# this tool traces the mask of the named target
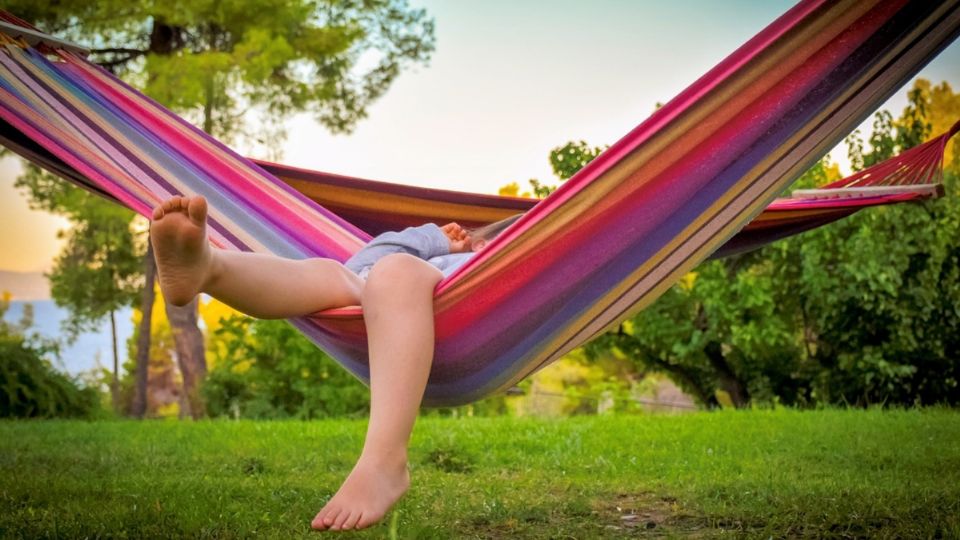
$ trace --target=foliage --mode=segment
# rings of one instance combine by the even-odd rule
[[[599,361],[587,361],[583,349],[577,349],[536,373],[524,388],[524,395],[510,398],[510,413],[520,416],[563,416],[605,414],[620,412],[640,412],[640,386],[638,382],[642,375],[635,372],[634,366],[612,356]]]
[[[770,245],[751,253],[703,263],[641,313],[586,346],[588,356],[598,362],[622,357],[635,363],[638,369],[664,373],[706,406],[782,403],[809,406],[831,403],[960,403],[960,247],[960,170],[954,160],[944,176],[947,196],[937,201],[868,209],[841,221]],[[960,115],[960,94],[954,94],[947,82],[935,87],[919,79],[909,93],[909,105],[897,119],[887,111],[877,113],[867,144],[856,132],[847,139],[851,163],[855,170],[878,163],[947,129]],[[581,141],[555,149],[550,156],[557,178],[567,179],[601,151]],[[838,165],[822,160],[794,182],[793,189],[819,186],[840,178]],[[541,197],[556,188],[531,180],[534,193]],[[506,185],[502,194],[518,195],[518,184]]]
[[[807,317],[805,327],[810,342],[809,357],[822,369],[811,385],[811,393],[824,401],[866,403],[960,403],[960,243],[960,170],[954,161],[944,177],[946,197],[922,204],[888,206],[864,212],[803,238],[786,243],[772,254],[783,280]],[[883,141],[865,156],[864,164],[879,162],[926,138],[930,132],[928,84],[918,83],[910,95],[910,104],[897,122],[881,124],[884,134],[870,139]]]
[[[675,381],[707,405],[719,405],[719,390],[736,405],[776,402],[803,405],[830,403],[960,403],[960,341],[960,295],[960,273],[960,211],[956,169],[945,177],[947,196],[938,201],[869,209],[841,221],[771,245],[753,253],[702,264],[690,276],[614,333],[597,340],[588,348],[598,356],[611,347],[672,376]],[[919,143],[929,135],[930,85],[920,81],[910,93],[910,105],[896,121],[886,110],[876,115],[868,152],[857,133],[847,139],[854,167],[873,165]],[[836,178],[829,164],[821,161],[798,181],[797,187],[816,186]]]
[[[561,147],[555,148],[551,151],[549,158],[553,172],[561,180],[566,180],[570,178],[591,161],[603,152],[607,147],[591,147],[584,141],[570,142]]]
[[[122,75],[155,99],[181,113],[220,139],[232,140],[239,135],[273,146],[282,138],[284,121],[294,112],[311,112],[333,132],[349,132],[367,113],[369,106],[384,94],[405,66],[426,62],[434,49],[434,24],[423,9],[410,9],[405,0],[283,1],[158,1],[130,2],[123,0],[37,2],[33,0],[10,0],[4,8],[38,25],[41,29],[90,48],[93,60]]]
[[[57,346],[36,336],[28,337],[24,334],[32,324],[32,310],[25,308],[23,318],[19,324],[10,324],[2,319],[9,306],[9,296],[5,295],[0,301],[0,378],[0,418],[15,417],[23,418],[44,417],[89,417],[98,411],[100,396],[95,388],[79,386],[76,382],[53,367],[49,357],[58,353]]]
[[[957,538],[960,534],[956,501],[960,500],[960,415],[950,409],[926,408],[917,410],[762,410],[650,416],[617,415],[548,419],[524,418],[420,418],[410,450],[412,488],[382,524],[348,535],[352,538],[409,538],[772,538]],[[331,419],[318,421],[95,422],[0,422],[0,530],[15,538],[91,538],[115,536],[118,531],[131,538],[187,537],[317,539],[308,523],[350,470],[363,443],[366,420]]]
[[[202,390],[211,416],[255,418],[279,418],[292,417],[306,419],[358,414],[365,412],[369,404],[368,390],[363,385],[286,321],[256,320],[238,315],[221,320],[219,329],[215,331],[221,346],[211,352],[215,360]]]
[[[960,92],[954,92],[949,83],[944,82],[934,87],[930,82],[919,78],[914,84],[913,92],[914,96],[913,100],[923,104],[923,108],[926,112],[925,120],[929,122],[929,132],[934,135],[946,132],[952,125],[960,120]],[[944,163],[946,167],[954,166],[954,159],[960,152],[960,138],[954,137],[945,150]]]
[[[637,372],[634,364],[612,356],[600,361],[591,361],[585,358],[583,349],[577,349],[532,375],[519,382],[509,391],[492,395],[466,405],[455,407],[425,408],[421,410],[421,416],[481,417],[506,415],[521,416],[555,417],[641,411],[640,400],[645,399],[653,388],[643,378],[643,374]]]
[[[205,348],[209,373],[202,390],[209,414],[215,417],[274,419],[291,417],[307,419],[313,418],[363,414],[370,403],[367,389],[289,324],[283,321],[252,320],[213,298],[201,303],[199,309],[206,335]],[[179,395],[179,375],[170,354],[173,348],[169,324],[164,314],[162,300],[159,296],[153,319],[154,343],[151,348],[150,365],[149,411],[153,417],[177,414],[176,399]],[[133,378],[129,366],[124,389],[132,394]],[[137,337],[134,333],[127,345],[133,348]],[[135,311],[135,321],[139,319],[139,313]]]
[[[560,147],[553,148],[548,156],[554,175],[561,180],[567,180],[606,149],[606,147],[592,147],[584,141],[570,142]],[[503,196],[545,198],[553,192],[558,187],[543,183],[537,179],[528,179],[532,192],[521,192],[518,182],[512,182],[499,189],[499,195]]]

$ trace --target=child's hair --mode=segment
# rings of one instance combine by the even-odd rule
[[[471,238],[475,240],[482,240],[489,241],[493,239],[505,230],[509,226],[518,220],[524,213],[519,213],[499,221],[495,222],[473,229],[468,229],[468,233]]]

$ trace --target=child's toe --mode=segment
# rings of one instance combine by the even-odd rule
[[[348,519],[345,522],[343,526],[344,529],[352,529],[356,527],[358,523],[362,516],[362,513],[358,511],[352,513]]]

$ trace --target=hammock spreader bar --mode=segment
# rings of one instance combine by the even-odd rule
[[[689,270],[729,241],[797,177],[903,84],[960,32],[960,0],[938,2],[895,0],[807,0],[798,4],[581,170],[437,288],[435,304],[437,348],[424,402],[440,406],[465,403],[505,388],[646,306]],[[55,62],[36,50],[9,45],[0,52],[0,118],[106,194],[143,214],[172,193],[201,193],[211,201],[213,241],[223,248],[269,252],[295,257],[328,256],[343,260],[370,238],[368,234],[230,150],[85,59],[61,49]],[[344,308],[293,321],[296,326],[361,379],[367,379],[366,341],[360,308]]]

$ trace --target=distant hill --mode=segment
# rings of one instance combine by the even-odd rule
[[[16,272],[0,270],[0,294],[5,291],[12,293],[12,299],[18,301],[27,301],[46,300],[51,298],[50,293],[50,286],[46,277],[40,272]]]

